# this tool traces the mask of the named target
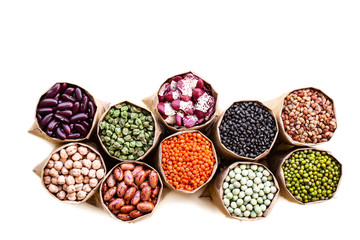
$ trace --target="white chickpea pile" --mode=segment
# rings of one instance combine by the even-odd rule
[[[59,200],[81,201],[95,188],[105,175],[105,169],[100,156],[89,148],[81,145],[76,144],[64,148],[59,151],[52,154],[51,158],[47,163],[44,169],[43,176],[43,181],[48,191],[56,196]]]

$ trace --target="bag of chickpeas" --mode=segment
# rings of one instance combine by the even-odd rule
[[[329,141],[332,137],[337,127],[335,109],[333,100],[321,90],[313,87],[297,89],[290,92],[285,93],[275,100],[272,101],[273,107],[279,127],[279,139],[284,143],[296,146],[310,147],[320,143]]]
[[[155,166],[159,171],[165,185],[172,190],[187,194],[192,194],[198,191],[207,185],[211,180],[215,174],[218,164],[217,155],[213,143],[203,134],[199,131],[195,130],[188,130],[175,133],[165,138],[160,144],[155,157]]]
[[[102,183],[99,191],[99,195],[102,207],[114,218],[119,221],[133,223],[151,216],[159,203],[162,195],[163,185],[160,177],[157,171],[149,165],[145,163],[136,161],[127,161],[119,163],[112,168],[106,176]]]
[[[58,147],[41,163],[34,168],[34,172],[41,178],[41,182],[43,186],[49,194],[59,200],[69,203],[78,204],[89,200],[99,186],[106,173],[106,166],[102,157],[95,146],[90,143],[69,143]]]
[[[122,161],[142,161],[148,156],[157,145],[162,131],[152,112],[143,107],[127,101],[123,101],[109,107],[100,118],[97,127],[97,137],[102,147],[107,154],[114,159]]]
[[[59,82],[54,84],[51,88],[41,95],[36,108],[35,115],[35,121],[28,132],[37,136],[44,138],[49,141],[54,143],[75,142],[89,139],[96,127],[99,118],[108,106],[109,104],[94,98],[90,93],[78,85],[65,82]]]
[[[231,165],[220,168],[216,175],[216,176],[201,197],[210,197],[216,206],[228,217],[240,220],[257,220],[266,217],[270,212],[274,205],[279,194],[280,189],[276,179],[269,169],[265,166],[257,162],[247,162],[239,161],[231,164]]]
[[[269,156],[268,160],[270,168],[272,169],[278,181],[281,188],[282,195],[289,200],[301,204],[305,204],[320,203],[333,198],[338,188],[342,174],[342,165],[329,151],[319,150],[311,148],[296,148],[291,150],[279,151]]]
[[[205,133],[210,130],[212,125],[218,116],[219,112],[217,102],[218,94],[210,84],[193,72],[189,71],[184,73],[178,74],[169,78],[164,82],[156,93],[147,98],[143,99],[143,101],[154,114],[156,118],[166,130],[172,133],[180,131],[193,130],[199,130]]]
[[[242,100],[233,103],[221,114],[216,123],[212,133],[212,138],[219,154],[223,155],[225,160],[239,160],[256,161],[267,156],[274,145],[276,141],[278,133],[278,126],[273,111],[268,106],[261,102],[257,101]]]

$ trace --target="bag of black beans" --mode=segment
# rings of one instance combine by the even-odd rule
[[[338,188],[342,174],[342,165],[329,151],[319,150],[312,148],[293,148],[286,150],[280,150],[278,149],[267,158],[270,168],[274,173],[279,183],[282,194],[286,199],[299,204],[310,204],[323,202],[333,198]]]
[[[259,101],[237,101],[232,104],[220,115],[213,133],[213,137],[218,153],[228,160],[241,160],[256,161],[264,157],[269,153],[275,142],[278,134],[278,128],[276,120],[272,110]]]
[[[178,74],[169,78],[164,82],[156,93],[142,100],[145,104],[154,114],[156,118],[166,130],[170,133],[187,130],[199,130],[206,133],[211,129],[211,127],[218,117],[218,106],[217,102],[218,94],[211,85],[198,75],[190,71],[184,73]]]
[[[162,130],[152,112],[141,106],[132,103],[128,101],[124,101],[111,106],[101,116],[97,125],[97,137],[102,147],[107,154],[114,159],[122,161],[131,160],[141,161],[149,155],[156,146],[160,138]]]
[[[250,221],[262,219],[270,213],[279,195],[280,189],[277,180],[270,170],[264,165],[258,162],[252,162],[241,161],[237,162],[233,162],[231,165],[224,165],[220,168],[218,170],[214,179],[200,197],[210,197],[214,204],[228,217],[243,221]]]
[[[272,101],[275,114],[279,127],[279,139],[284,143],[296,146],[310,147],[320,143],[329,141],[332,137],[337,127],[336,115],[333,100],[319,89],[311,87],[306,88],[296,89],[290,92],[285,93],[275,100]]]
[[[41,96],[38,102],[35,113],[35,120],[28,132],[37,136],[44,138],[50,142],[55,143],[59,143],[81,141],[90,139],[100,117],[109,105],[109,104],[100,100],[96,99],[86,90],[75,84],[64,82],[57,82]]]

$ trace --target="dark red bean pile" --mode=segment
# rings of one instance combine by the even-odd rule
[[[68,83],[57,83],[41,97],[37,107],[36,116],[39,126],[48,136],[62,140],[69,139],[77,139],[85,137],[89,132],[91,128],[96,110],[96,106],[93,100],[86,93],[82,88]]]

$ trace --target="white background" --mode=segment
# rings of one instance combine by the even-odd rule
[[[249,239],[253,238],[272,239],[280,236],[287,239],[338,239],[348,234],[358,235],[358,223],[350,218],[359,216],[359,138],[359,88],[354,86],[360,79],[360,31],[359,1],[194,1],[146,1],[0,1],[0,23],[1,139],[1,239],[13,239],[17,237],[47,239],[101,239],[118,238],[145,239],[157,237],[161,239],[178,239],[199,237],[216,239]],[[32,171],[33,167],[45,158],[54,148],[44,140],[27,133],[33,122],[34,112],[39,96],[57,81],[68,81],[82,86],[99,99],[114,103],[124,100],[140,103],[141,99],[155,92],[167,77],[190,70],[194,71],[212,84],[219,94],[219,105],[224,107],[237,100],[247,99],[268,100],[299,87],[315,86],[321,89],[334,99],[337,113],[338,129],[329,143],[322,144],[321,148],[331,151],[343,165],[343,179],[335,199],[324,203],[304,206],[290,202],[280,196],[269,216],[261,221],[243,222],[225,217],[210,201],[172,192],[165,197],[151,217],[134,224],[125,224],[112,219],[106,212],[86,204],[76,205],[65,204],[51,197],[43,188],[39,179]]]

